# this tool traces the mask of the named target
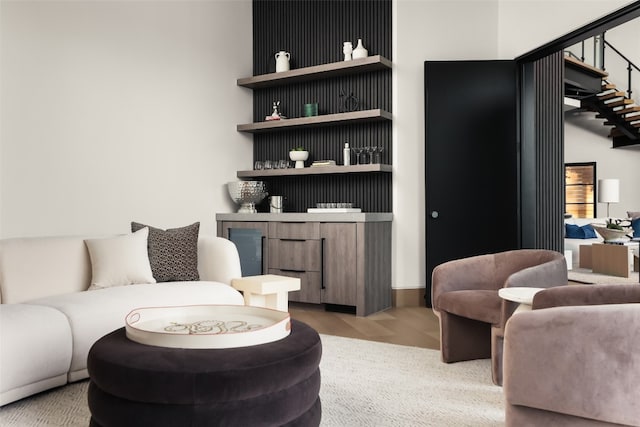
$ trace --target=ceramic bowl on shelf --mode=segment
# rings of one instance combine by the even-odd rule
[[[291,160],[296,162],[295,164],[295,168],[304,168],[304,161],[308,160],[309,155],[309,151],[299,151],[293,150],[289,152],[289,156]]]
[[[240,213],[256,213],[255,204],[260,202],[268,195],[265,182],[261,181],[234,181],[227,183],[228,192],[233,201],[241,206],[240,207],[237,212]]]

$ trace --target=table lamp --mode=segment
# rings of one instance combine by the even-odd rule
[[[619,179],[599,179],[598,182],[599,191],[598,194],[598,203],[607,203],[607,217],[609,217],[609,207],[610,203],[619,203]]]

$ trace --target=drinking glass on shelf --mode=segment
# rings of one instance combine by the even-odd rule
[[[254,165],[254,170],[263,170],[264,168],[264,163],[261,161],[256,161]]]
[[[374,155],[377,149],[377,147],[375,146],[367,146],[366,148],[365,146],[368,156],[368,162],[369,164],[373,164],[374,162]]]
[[[361,155],[363,151],[363,148],[359,147],[352,147],[352,149],[356,156],[356,164],[361,164]]]
[[[265,160],[264,163],[264,168],[265,170],[269,170],[273,169],[273,162],[270,160]]]
[[[375,153],[374,154],[374,163],[376,164],[380,164],[383,151],[384,151],[384,147],[376,147],[377,149]]]
[[[288,161],[283,159],[282,159],[278,161],[278,169],[284,169],[288,168]]]

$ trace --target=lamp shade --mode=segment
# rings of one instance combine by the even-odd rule
[[[619,203],[619,179],[602,179],[598,181],[598,185],[599,189],[598,196],[598,202],[603,203]]]

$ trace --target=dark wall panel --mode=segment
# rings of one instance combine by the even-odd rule
[[[324,64],[343,60],[343,41],[351,41],[355,46],[360,37],[371,55],[381,55],[392,60],[391,1],[253,1],[254,76],[275,71],[275,53],[284,50],[291,54],[291,69]],[[318,102],[320,115],[343,112],[344,108],[342,93],[352,94],[359,99],[358,110],[379,109],[392,112],[391,70],[384,70],[305,83],[254,90],[253,116],[256,123],[271,114],[273,101],[280,101],[280,112],[289,118],[302,117],[303,104]],[[288,150],[301,145],[310,152],[309,165],[312,160],[336,160],[337,164],[342,164],[342,150],[346,141],[353,147],[377,146],[383,148],[382,163],[392,164],[392,125],[390,121],[371,124],[355,124],[326,128],[274,132],[254,135],[254,160],[271,160],[288,159]],[[320,202],[352,202],[366,212],[390,212],[392,208],[391,175],[377,174],[266,178],[269,194],[279,194],[287,196],[287,211],[302,212]],[[258,208],[265,211],[266,205]]]
[[[564,184],[564,134],[563,97],[563,71],[564,65],[562,51],[523,65],[522,147],[522,210],[523,248],[543,248],[563,251]]]

